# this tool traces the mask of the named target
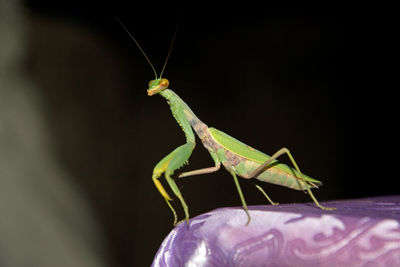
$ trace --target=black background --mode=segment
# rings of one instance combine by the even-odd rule
[[[68,1],[26,1],[27,13],[30,20],[30,51],[29,70],[41,90],[44,106],[60,160],[88,195],[107,238],[114,266],[148,266],[163,239],[172,228],[172,215],[151,181],[152,169],[159,160],[184,142],[184,135],[174,120],[164,98],[146,96],[147,82],[154,78],[152,70],[138,49],[114,18],[118,17],[135,37],[150,58],[158,73],[162,67],[175,29],[179,23],[177,37],[164,76],[170,80],[170,88],[180,95],[203,121],[270,155],[284,146],[290,149],[303,172],[324,182],[324,186],[314,192],[318,200],[326,200],[395,194],[399,191],[395,185],[398,178],[396,156],[397,98],[397,84],[394,80],[396,60],[394,38],[398,32],[389,7],[348,5],[327,6],[277,6],[246,3],[218,6],[214,3],[199,2],[182,5],[154,2],[146,4],[118,1],[107,3]],[[192,216],[220,207],[241,205],[230,175],[222,170],[216,173],[188,178],[178,181]],[[282,203],[309,201],[308,195],[265,183],[264,187],[274,201]],[[185,171],[211,166],[214,162],[199,143]],[[259,205],[267,202],[252,184],[242,179],[243,190],[249,205]],[[174,203],[182,219],[180,203]]]

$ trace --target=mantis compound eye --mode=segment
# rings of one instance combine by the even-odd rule
[[[155,80],[151,80],[150,82],[149,80],[148,87],[150,88],[154,86],[154,84]]]
[[[160,80],[159,85],[160,87],[164,89],[168,87],[169,85],[169,81],[166,79],[164,78]]]

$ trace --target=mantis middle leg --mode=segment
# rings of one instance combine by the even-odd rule
[[[241,200],[243,208],[247,214],[248,220],[246,224],[247,226],[250,222],[251,218],[248,210],[247,205],[242,192],[240,185],[235,172],[231,171],[231,175],[233,176],[235,185],[239,194],[239,196]]]
[[[197,175],[206,174],[218,171],[220,169],[221,163],[216,154],[212,152],[210,152],[212,158],[215,164],[215,166],[191,171],[182,173],[178,175],[178,178],[180,178]]]

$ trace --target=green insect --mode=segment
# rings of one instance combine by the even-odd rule
[[[187,163],[195,146],[195,131],[205,148],[208,150],[215,165],[211,167],[181,173],[176,177],[181,178],[189,176],[211,173],[218,171],[222,164],[225,168],[232,176],[240,198],[243,208],[247,215],[248,219],[246,224],[250,224],[250,215],[248,211],[247,205],[238,181],[237,175],[246,179],[255,178],[261,181],[283,186],[297,190],[306,191],[317,206],[324,210],[331,210],[336,209],[322,206],[313,195],[311,188],[316,188],[323,183],[303,174],[300,170],[289,150],[286,148],[282,148],[271,156],[265,154],[247,145],[219,130],[208,126],[200,120],[183,100],[173,91],[169,88],[169,81],[161,76],[162,75],[172,48],[173,41],[159,78],[154,67],[138,43],[121,22],[122,27],[126,30],[147,60],[155,73],[155,79],[150,81],[147,93],[149,96],[160,95],[167,100],[173,116],[181,127],[186,137],[186,143],[178,147],[161,160],[154,168],[152,178],[155,185],[160,193],[166,201],[174,216],[174,226],[178,221],[177,213],[171,204],[172,199],[164,188],[159,179],[163,173],[168,184],[177,198],[179,199],[184,210],[186,223],[189,219],[189,214],[188,207],[172,175]],[[295,168],[292,168],[275,160],[285,153],[288,157]],[[260,186],[256,186],[273,206],[279,204],[272,201]],[[175,39],[175,32],[173,40]]]

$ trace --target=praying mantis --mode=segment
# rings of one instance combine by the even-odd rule
[[[176,177],[180,178],[197,175],[213,173],[219,170],[222,164],[232,176],[244,210],[247,216],[247,226],[251,219],[237,176],[247,179],[254,178],[258,180],[287,187],[293,189],[307,192],[317,207],[323,210],[334,210],[335,208],[326,207],[320,204],[313,194],[310,188],[317,188],[323,183],[302,173],[290,151],[285,147],[280,149],[271,156],[265,154],[253,148],[215,128],[209,127],[199,119],[186,103],[173,91],[169,88],[169,81],[162,76],[171,51],[176,34],[175,32],[165,63],[159,76],[145,53],[136,40],[119,20],[118,21],[138,47],[150,65],[156,77],[148,83],[147,96],[159,95],[166,99],[170,107],[172,114],[185,134],[186,143],[176,148],[161,160],[153,169],[152,179],[156,187],[173,213],[175,226],[178,222],[178,216],[171,203],[172,199],[163,186],[159,179],[163,174],[174,195],[180,200],[185,216],[184,220],[188,223],[190,217],[187,205],[172,175],[187,163],[196,144],[194,131],[211,156],[214,166],[181,173]],[[277,161],[278,156],[287,155],[294,168],[288,166]],[[255,185],[272,205],[276,205],[259,185]]]

